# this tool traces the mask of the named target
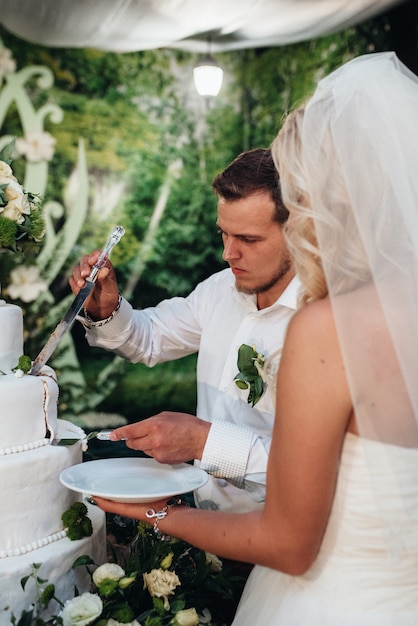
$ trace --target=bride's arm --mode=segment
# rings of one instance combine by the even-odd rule
[[[266,505],[263,511],[245,514],[235,514],[181,507],[172,507],[158,525],[162,532],[178,537],[219,556],[260,564],[297,575],[307,570],[315,559],[325,530],[333,498],[341,449],[351,410],[351,402],[329,303],[323,300],[306,307],[297,313],[290,322],[278,376],[276,418],[268,468]],[[114,503],[95,498],[104,510],[147,521],[145,514],[150,505]],[[165,500],[151,505],[156,510],[163,509]]]

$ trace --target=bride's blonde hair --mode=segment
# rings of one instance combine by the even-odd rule
[[[288,115],[281,129],[272,146],[272,154],[281,179],[283,200],[290,213],[284,232],[290,253],[293,257],[296,271],[300,278],[304,289],[300,299],[302,304],[326,297],[328,291],[319,251],[308,193],[303,187],[303,171],[301,157],[301,139],[300,126],[303,119],[304,107],[301,107]]]
[[[288,115],[272,146],[272,154],[281,179],[283,201],[289,211],[289,218],[284,230],[289,250],[293,258],[296,271],[302,283],[303,291],[300,297],[300,305],[327,297],[328,293],[327,279],[332,279],[334,293],[345,293],[354,289],[368,280],[370,276],[366,257],[356,224],[349,209],[349,200],[343,184],[343,177],[333,150],[332,142],[322,136],[321,141],[329,150],[323,150],[320,164],[315,162],[316,178],[310,170],[311,184],[307,183],[308,177],[302,155],[302,127],[305,109],[305,104]],[[321,206],[320,216],[315,212],[314,201],[310,194],[312,181],[320,198]],[[321,224],[322,242],[320,248],[314,221]],[[322,102],[322,113],[325,113],[324,108],[330,104]],[[324,261],[326,261],[327,277],[324,271]]]

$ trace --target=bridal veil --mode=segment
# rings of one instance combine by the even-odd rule
[[[418,488],[418,78],[391,52],[364,55],[349,62],[322,80],[301,113],[298,167],[282,176],[284,200],[289,193],[308,196],[316,232],[310,253],[322,261],[361,437],[382,442],[382,446],[373,446],[368,458],[371,480],[382,465],[391,468],[392,483],[382,490],[376,481],[375,495],[384,520],[391,552],[398,559],[405,550],[418,547],[418,509],[411,504],[405,484],[410,483],[411,471],[415,474]],[[391,515],[392,507],[386,506],[388,493],[402,501],[402,515]],[[286,139],[280,149],[279,170],[286,170]],[[299,266],[301,272],[309,272],[308,267]]]

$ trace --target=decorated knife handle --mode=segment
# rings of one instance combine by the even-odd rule
[[[121,226],[117,226],[112,233],[108,240],[97,261],[93,267],[89,275],[86,280],[91,282],[95,282],[98,273],[104,266],[113,248],[120,240],[125,233],[125,229]]]

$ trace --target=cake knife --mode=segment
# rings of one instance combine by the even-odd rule
[[[86,284],[75,297],[72,303],[40,352],[33,362],[32,367],[29,373],[32,375],[37,375],[41,369],[47,362],[59,344],[64,335],[71,327],[77,316],[93,289],[96,281],[98,272],[103,268],[110,253],[114,246],[119,242],[125,231],[122,226],[117,226],[112,233],[107,242],[97,261],[86,280]]]

